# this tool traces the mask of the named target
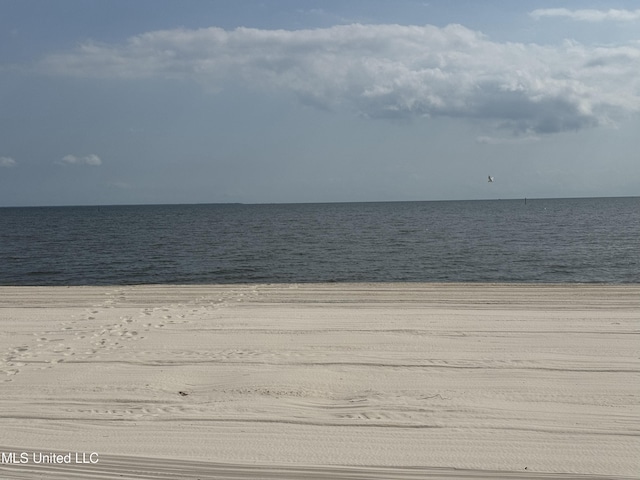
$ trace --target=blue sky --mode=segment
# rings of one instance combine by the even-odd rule
[[[640,195],[640,3],[627,1],[435,1],[135,0],[0,0],[0,206],[242,202],[248,203],[429,200],[541,197],[623,196]]]

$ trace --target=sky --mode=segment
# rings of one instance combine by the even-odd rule
[[[208,203],[280,203],[640,196],[640,1],[387,0],[0,0],[0,206]]]

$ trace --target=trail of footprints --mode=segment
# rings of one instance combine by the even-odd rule
[[[8,382],[12,381],[22,368],[29,366],[42,369],[50,368],[60,363],[67,361],[87,360],[91,356],[99,356],[99,353],[124,347],[124,343],[129,340],[137,340],[142,338],[132,316],[120,316],[118,322],[101,324],[97,328],[95,323],[120,301],[125,300],[124,289],[119,289],[114,292],[108,293],[108,298],[102,303],[86,310],[81,314],[72,316],[69,320],[55,324],[55,329],[34,333],[35,341],[11,347],[0,359],[0,381]]]
[[[20,359],[21,354],[29,348],[25,346],[12,347],[8,352],[6,352],[0,360],[0,375],[4,375],[4,377],[0,377],[2,382],[11,382],[16,374],[19,373],[21,367],[25,365]]]
[[[206,311],[228,305],[257,295],[257,289],[242,292],[232,291],[208,295],[196,299],[191,308],[180,304],[165,306],[124,309],[127,299],[127,286],[104,293],[107,297],[104,302],[87,309],[81,314],[72,316],[68,321],[60,322],[61,328],[35,333],[35,342],[24,343],[10,348],[0,358],[0,382],[11,382],[22,369],[28,366],[44,369],[52,367],[62,362],[84,361],[99,358],[109,353],[124,349],[133,342],[143,340],[146,332],[156,329],[163,329],[189,322],[187,317],[191,315],[201,316]],[[99,319],[112,320],[109,310],[117,307],[128,314],[119,316],[117,321],[99,323]]]

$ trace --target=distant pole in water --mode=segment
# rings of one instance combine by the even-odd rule
[[[527,202],[527,200],[526,196],[524,200],[525,200],[525,206]]]

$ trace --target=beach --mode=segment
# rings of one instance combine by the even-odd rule
[[[640,285],[560,284],[431,284],[427,283],[303,284],[163,285],[84,287],[0,287],[0,478],[286,478],[636,478],[640,469]]]

